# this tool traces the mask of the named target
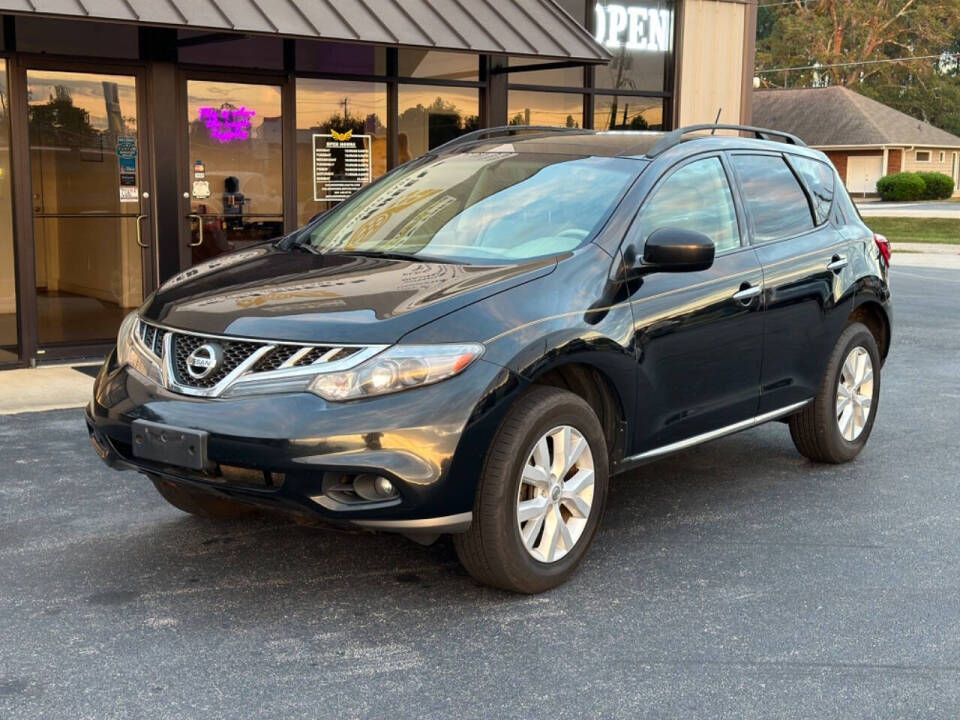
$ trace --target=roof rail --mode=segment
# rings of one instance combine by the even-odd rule
[[[427,154],[434,154],[451,149],[457,146],[488,137],[515,134],[521,132],[558,132],[578,134],[594,134],[595,131],[578,128],[547,126],[521,125],[507,125],[481,129],[464,134],[430,150]]]
[[[670,132],[648,152],[647,156],[655,156],[679,144],[687,134],[699,131],[734,130],[753,133],[756,138],[762,140],[767,140],[770,136],[782,138],[786,143],[806,147],[806,143],[796,136],[790,133],[769,129],[737,124],[698,124],[679,128]]]

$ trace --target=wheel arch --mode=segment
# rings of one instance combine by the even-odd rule
[[[608,454],[612,469],[624,455],[627,432],[627,416],[624,402],[614,380],[601,368],[586,362],[571,359],[543,369],[531,378],[531,385],[551,386],[566,390],[580,397],[588,403],[597,415],[603,429],[608,448]]]
[[[876,340],[882,362],[887,358],[891,342],[891,324],[889,316],[883,305],[877,300],[871,298],[862,300],[855,306],[848,319],[848,323],[859,322],[865,325],[871,332]]]

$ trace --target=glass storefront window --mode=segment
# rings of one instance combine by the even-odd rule
[[[189,169],[192,222],[193,261],[198,262],[252,243],[280,236],[283,232],[281,87],[274,85],[191,80],[187,84],[187,113],[189,140]]]
[[[584,70],[581,66],[548,70],[533,70],[508,74],[509,83],[520,85],[544,85],[558,87],[584,87]],[[555,0],[556,4],[560,6],[570,17],[582,26],[586,27],[587,7],[590,0]],[[510,57],[508,62],[510,66],[522,66],[543,64],[550,61],[539,60],[535,57],[518,56]]]
[[[508,97],[508,125],[538,125],[564,127],[582,127],[583,115],[583,96],[575,93],[556,93],[510,90]]]
[[[179,61],[183,63],[264,69],[280,70],[283,66],[283,39],[267,37],[248,37],[238,36],[233,39],[182,45],[178,50]],[[180,30],[177,39],[188,41],[209,37],[209,33],[202,31],[188,31]]]
[[[438,146],[467,132],[479,129],[479,96],[478,89],[411,85],[401,85],[399,89],[398,148],[398,161],[402,163],[424,154],[430,149]]]
[[[341,74],[384,75],[386,71],[386,48],[359,44],[296,40],[295,57],[297,71]]]
[[[0,58],[0,363],[17,361],[18,352],[17,307],[13,238],[11,175],[10,174],[9,98],[7,90],[6,61]]]
[[[508,73],[509,83],[520,85],[541,85],[561,87],[584,87],[584,71],[582,67],[570,67],[557,69],[539,70],[532,70]],[[511,57],[508,64],[513,67],[545,64],[546,61],[539,61],[534,58],[520,57]]]
[[[382,83],[299,78],[296,83],[297,169],[298,224],[303,225],[314,215],[331,207],[341,196],[384,174],[387,168],[386,85]]]
[[[398,53],[398,75],[404,77],[438,79],[465,81],[475,81],[479,79],[479,59],[477,54],[448,52],[428,50],[400,49]]]
[[[625,48],[613,51],[613,58],[609,65],[596,67],[595,86],[600,89],[661,92],[664,88],[665,55],[661,53],[645,54],[641,55],[628,52]]]
[[[663,130],[663,101],[659,98],[649,98],[633,96],[623,96],[595,95],[594,128],[598,130]]]
[[[135,59],[139,57],[139,43],[138,28],[132,24],[106,23],[86,21],[80,23],[75,20],[21,16],[15,18],[16,51],[24,52],[99,57]]]
[[[609,3],[603,0],[598,0],[595,6],[594,28],[598,41],[610,51],[613,57],[609,64],[596,66],[594,86],[600,89],[660,92],[664,90],[665,63],[672,46],[674,11],[674,3],[663,0],[645,3],[642,7],[624,7],[622,3]]]

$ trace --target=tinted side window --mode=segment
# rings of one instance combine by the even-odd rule
[[[791,161],[798,173],[805,183],[811,194],[818,226],[828,219],[835,192],[834,175],[833,169],[820,161],[798,156],[791,156]]]
[[[813,218],[807,197],[795,176],[781,156],[736,155],[732,157],[743,191],[745,202],[752,218],[754,231],[753,242],[762,243],[802,233],[814,227]]]
[[[648,202],[641,215],[643,241],[653,232],[662,228],[669,227],[699,232],[711,238],[715,244],[717,253],[740,247],[740,236],[733,196],[720,160],[715,157],[693,162],[681,168],[668,177]]]

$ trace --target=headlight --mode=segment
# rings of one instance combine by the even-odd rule
[[[139,322],[139,315],[137,311],[133,311],[126,316],[121,324],[117,341],[117,355],[119,366],[127,365],[133,368],[143,375],[160,382],[160,369],[157,361],[143,343],[138,334]]]
[[[341,401],[386,394],[435,383],[459,374],[483,353],[483,346],[475,343],[441,345],[400,345],[394,346],[354,368],[338,372],[319,374],[310,383],[309,390],[330,401]]]
[[[126,316],[122,322],[119,331],[117,341],[117,349],[118,361],[120,365],[131,364],[135,357],[134,340],[139,318],[137,311],[133,311]]]

